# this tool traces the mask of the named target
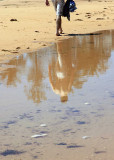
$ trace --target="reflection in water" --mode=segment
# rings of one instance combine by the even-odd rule
[[[82,88],[83,83],[87,80],[88,76],[92,76],[101,74],[105,72],[108,67],[108,60],[111,55],[112,41],[112,36],[110,36],[109,32],[107,32],[106,31],[106,35],[99,35],[85,36],[75,37],[71,39],[67,39],[63,41],[59,41],[57,44],[57,49],[58,57],[56,61],[56,59],[52,59],[52,61],[50,65],[49,66],[49,77],[52,88],[55,93],[60,95],[61,99],[61,101],[67,101],[68,99],[68,93],[72,91],[72,87],[78,88]],[[107,34],[107,33],[108,33],[108,37]]]
[[[38,57],[37,54],[31,55],[33,54],[29,55],[29,58],[31,62],[31,68],[30,66],[28,74],[27,79],[30,85],[28,87],[28,84],[25,88],[25,92],[28,98],[28,99],[32,99],[35,103],[39,103],[41,99],[44,100],[46,100],[45,94],[43,90],[43,86],[42,82],[43,78],[43,72],[41,67],[41,63],[42,63]]]
[[[51,159],[58,160],[62,159],[65,160],[69,159],[73,160],[76,156],[78,160],[87,159],[95,159],[93,160],[104,159],[113,160],[114,154],[114,131],[113,127],[114,117],[114,73],[114,39],[113,35],[114,31],[104,31],[103,34],[79,35],[63,41],[59,41],[58,43],[46,48],[38,50],[38,52],[22,55],[11,60],[8,63],[0,64],[0,159],[5,160],[24,159],[31,160],[38,159],[47,160]],[[68,103],[60,103],[64,101]],[[32,138],[37,136],[40,138]]]
[[[26,95],[29,100],[33,100],[33,102],[38,103],[42,100],[46,100],[45,93],[44,91],[42,82],[43,78],[43,72],[41,64],[42,64],[42,61],[37,54],[38,53],[33,53],[35,54],[25,54],[12,60],[8,63],[7,64],[2,66],[2,67],[7,66],[1,74],[0,72],[0,78],[1,82],[6,84],[8,86],[15,86],[19,83],[24,83],[24,91]],[[24,82],[25,80],[25,84]]]
[[[18,83],[24,83],[24,91],[27,97],[32,100],[36,103],[38,103],[42,100],[46,100],[45,85],[44,80],[49,76],[50,83],[54,92],[60,95],[62,103],[63,102],[68,100],[68,93],[73,92],[73,87],[78,89],[83,87],[84,82],[88,81],[88,77],[95,76],[93,75],[99,76],[99,74],[105,73],[108,68],[108,60],[111,55],[111,50],[114,49],[114,41],[113,37],[114,31],[104,31],[103,34],[83,35],[78,36],[58,42],[57,44],[52,46],[51,48],[47,48],[43,50],[39,50],[37,53],[25,54],[10,61],[1,67],[7,66],[0,74],[0,81],[8,86],[17,86]]]
[[[68,39],[70,40],[61,41],[57,43],[57,49],[58,57],[56,61],[56,59],[52,59],[52,63],[49,66],[49,77],[52,88],[55,93],[60,95],[61,99],[62,103],[63,102],[68,100],[68,93],[71,92],[72,88],[72,83],[73,85],[75,71],[76,67],[75,55],[75,51],[76,50],[72,49],[74,39]]]
[[[6,84],[8,86],[12,85],[17,86],[15,85],[19,82],[21,82],[20,76],[18,76],[18,74],[22,74],[23,72],[22,68],[25,68],[26,62],[26,61],[23,56],[18,57],[20,58],[10,60],[10,61],[2,66],[3,67],[8,67],[6,68],[5,68],[4,72],[0,73],[0,80],[1,82]]]

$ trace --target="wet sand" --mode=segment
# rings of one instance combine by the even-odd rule
[[[0,159],[5,160],[36,160],[34,159],[48,160],[52,159],[57,160],[63,159],[64,160],[73,159],[84,160],[106,160],[108,159],[113,160],[114,154],[113,149],[114,151],[114,129],[113,125],[114,119],[114,60],[114,31],[103,31],[98,33],[79,35],[63,40],[58,41],[49,47],[45,47],[44,49],[40,49],[36,52],[15,57],[15,58],[6,63],[1,64],[2,70],[0,73]],[[37,134],[37,138],[33,137]]]
[[[65,34],[64,34],[60,37],[56,37],[55,34],[55,12],[53,6],[51,2],[49,7],[45,6],[45,2],[43,1],[30,1],[32,0],[23,1],[15,0],[17,1],[11,0],[3,0],[5,1],[0,1],[0,62],[3,62],[5,60],[10,59],[16,55],[18,55],[26,52],[27,53],[31,51],[36,50],[39,48],[43,48],[47,46],[49,46],[54,42],[58,41],[60,39],[65,39],[72,35],[90,33],[101,30],[107,30],[114,29],[114,1],[103,1],[99,0],[97,1],[76,1],[77,7],[78,8],[75,13],[71,13],[71,19],[70,23],[66,18],[63,18],[63,29]]]

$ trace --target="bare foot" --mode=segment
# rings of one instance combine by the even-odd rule
[[[60,34],[64,33],[63,32],[62,28],[60,28],[59,31]]]
[[[60,34],[58,33],[56,33],[56,36],[60,36]]]

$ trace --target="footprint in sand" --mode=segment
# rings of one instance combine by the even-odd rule
[[[18,50],[22,48],[20,47],[15,48]]]
[[[89,13],[86,13],[85,17],[90,18],[91,18],[91,13],[87,12]]]
[[[81,19],[75,19],[75,21],[84,21]]]
[[[20,53],[17,51],[13,51],[10,53]]]
[[[90,18],[91,18],[91,15],[85,15],[85,17]]]
[[[38,33],[40,32],[36,30],[35,32]]]
[[[2,49],[3,52],[12,52],[10,50]]]
[[[41,46],[46,46],[46,44],[44,44]]]
[[[107,14],[103,14],[104,18],[106,15]]]
[[[13,21],[11,22],[16,21],[17,21],[17,19],[10,19],[10,21]]]
[[[86,16],[91,16],[91,14],[87,14],[84,16],[88,17]]]
[[[96,20],[104,20],[104,18],[96,18]]]
[[[87,12],[89,13],[85,13],[88,14],[90,15],[92,13]]]

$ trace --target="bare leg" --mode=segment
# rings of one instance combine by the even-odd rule
[[[57,16],[56,21],[56,36],[60,36],[59,30],[60,31],[62,29],[61,26],[61,16]]]
[[[59,29],[59,33],[62,34],[63,33],[62,26],[62,17],[61,19],[61,24]]]

